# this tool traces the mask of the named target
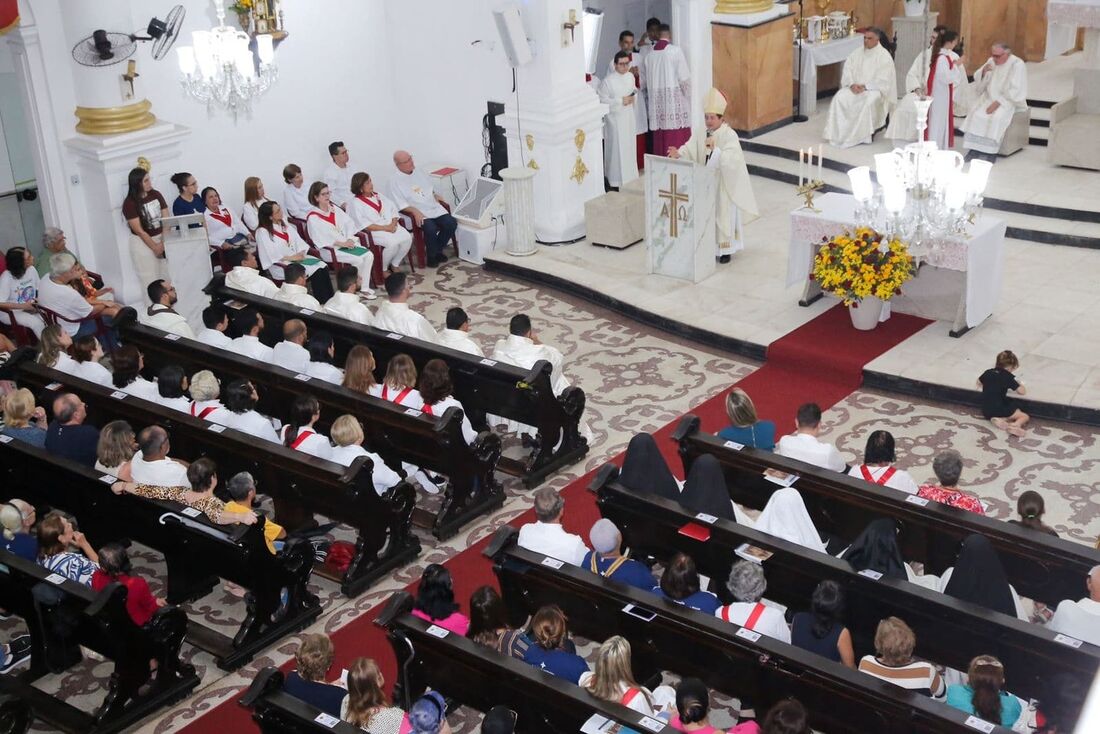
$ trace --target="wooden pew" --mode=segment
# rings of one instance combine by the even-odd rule
[[[905,560],[923,563],[927,572],[939,575],[953,565],[962,540],[973,532],[987,537],[997,551],[1010,580],[1020,594],[1054,607],[1062,600],[1082,597],[1085,580],[1091,568],[1100,563],[1100,552],[1074,542],[1037,533],[1006,522],[933,502],[921,505],[923,501],[898,490],[870,484],[865,481],[768,452],[749,448],[736,450],[717,437],[700,431],[697,416],[685,415],[673,436],[678,443],[686,475],[697,456],[710,453],[721,463],[732,501],[759,510],[779,487],[763,478],[764,469],[773,468],[801,475],[795,485],[818,529],[852,542],[871,520],[882,517],[894,518],[903,529],[899,540]]]
[[[759,714],[789,695],[798,699],[810,713],[811,727],[831,734],[881,732],[896,734],[972,732],[965,714],[915,692],[908,691],[800,649],[645,592],[515,546],[516,529],[501,528],[485,552],[496,560],[494,565],[512,624],[517,625],[543,605],[558,604],[567,615],[571,631],[587,639],[602,640],[618,633],[631,642],[635,679],[644,680],[663,669],[701,678],[714,689],[751,701]],[[1007,734],[1008,730],[997,725],[987,731]]]
[[[466,705],[485,712],[495,705],[505,705],[517,712],[517,732],[576,732],[594,713],[637,731],[669,734],[673,731],[660,720],[642,715],[619,704],[599,700],[573,684],[545,673],[521,661],[485,648],[464,637],[449,633],[411,614],[413,599],[405,592],[396,592],[374,623],[386,629],[398,663],[399,677],[394,696],[396,705],[407,709],[428,686]]]
[[[126,588],[116,582],[97,593],[83,585],[68,580],[14,554],[0,550],[0,600],[6,610],[24,619],[32,640],[30,667],[27,671],[0,676],[0,692],[15,697],[31,707],[34,716],[65,732],[117,732],[186,697],[200,681],[193,667],[179,660],[180,647],[189,625],[186,615],[176,606],[161,607],[145,627],[135,626],[125,609]],[[92,649],[114,663],[107,694],[94,713],[89,713],[32,685],[48,674],[62,672],[83,660],[79,645]],[[150,660],[157,660],[156,677],[150,676]]]
[[[205,456],[214,460],[224,481],[241,470],[250,472],[263,492],[274,496],[277,521],[291,531],[314,524],[313,512],[344,522],[357,530],[356,553],[346,572],[337,579],[344,594],[354,596],[366,589],[372,582],[419,555],[420,545],[410,529],[412,511],[415,505],[415,490],[403,481],[381,498],[375,492],[371,476],[371,462],[364,456],[348,468],[279,445],[275,445],[133,396],[113,397],[122,394],[35,363],[19,352],[4,367],[21,383],[51,395],[71,389],[88,405],[88,423],[101,426],[114,419],[127,420],[136,431],[155,422],[171,433],[172,453],[177,459],[192,460]],[[317,572],[329,575],[323,567]]]
[[[733,564],[741,559],[734,552],[743,542],[774,553],[762,564],[768,579],[766,597],[796,611],[808,610],[813,590],[820,581],[832,579],[844,590],[847,602],[845,622],[852,635],[857,657],[874,653],[873,640],[878,621],[892,615],[903,619],[916,631],[917,656],[964,671],[974,656],[992,653],[1005,665],[1006,689],[1025,698],[1040,698],[1055,675],[1065,672],[1090,681],[1100,667],[1100,648],[1085,642],[1076,648],[1058,641],[1065,638],[1045,628],[953,598],[906,581],[870,576],[854,571],[848,563],[727,520],[706,523],[674,501],[633,492],[615,481],[618,469],[608,463],[593,481],[602,515],[616,523],[636,559],[650,557],[667,562],[677,551],[691,555],[701,573],[712,578],[711,589],[725,602],[733,601],[724,585]],[[710,538],[702,543],[679,532],[689,522],[709,528]]]
[[[285,676],[278,668],[266,667],[257,674],[245,695],[239,700],[240,704],[252,709],[252,717],[262,734],[327,734],[331,732],[338,734],[360,734],[363,730],[356,726],[330,716],[319,709],[285,692],[283,687]]]
[[[199,512],[175,502],[152,500],[129,495],[115,495],[110,488],[111,476],[28,445],[0,435],[0,463],[4,488],[0,494],[5,500],[16,496],[35,505],[40,518],[52,507],[74,515],[93,546],[97,548],[109,542],[137,541],[163,554],[167,567],[167,596],[169,603],[178,604],[207,595],[223,577],[251,591],[245,598],[247,614],[232,638],[215,628],[193,623],[186,628],[188,641],[212,654],[221,669],[235,670],[284,637],[309,625],[321,614],[319,599],[306,588],[314,561],[314,551],[308,543],[289,544],[278,556],[269,553],[263,534],[263,517],[254,525],[215,525]],[[287,594],[287,605],[280,604],[284,588]]]
[[[502,459],[498,467],[502,472],[521,477],[527,487],[537,486],[549,475],[580,460],[588,451],[587,441],[579,434],[579,423],[585,407],[585,394],[579,387],[570,387],[559,397],[554,395],[551,385],[551,366],[542,360],[529,370],[478,357],[409,337],[362,325],[340,318],[226,287],[222,276],[216,275],[205,290],[215,302],[232,301],[255,308],[264,316],[265,332],[260,339],[272,345],[281,339],[282,322],[290,318],[303,319],[311,330],[324,329],[334,336],[338,364],[342,365],[350,348],[360,343],[370,348],[378,365],[380,379],[391,357],[400,353],[409,354],[419,370],[432,358],[442,358],[449,365],[457,399],[463,404],[474,426],[479,430],[486,427],[485,415],[489,413],[534,426],[538,429],[537,445],[524,460]]]
[[[153,378],[161,366],[172,364],[182,367],[189,375],[206,368],[218,375],[223,386],[238,378],[248,379],[259,389],[259,412],[287,421],[294,398],[305,393],[318,399],[323,413],[319,427],[325,431],[336,417],[349,412],[360,418],[366,438],[365,444],[385,459],[388,465],[399,471],[403,461],[440,473],[450,479],[441,509],[430,521],[433,534],[442,540],[452,536],[465,525],[488,514],[503,504],[504,492],[494,473],[501,454],[501,437],[489,431],[482,431],[473,445],[467,445],[461,430],[462,410],[451,408],[436,418],[317,379],[304,379],[292,371],[184,338],[138,323],[131,309],[124,310],[117,320],[121,340],[140,349],[148,376]]]

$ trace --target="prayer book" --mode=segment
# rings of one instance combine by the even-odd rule
[[[743,543],[735,549],[735,554],[744,559],[761,565],[766,560],[774,555],[772,552],[755,546],[748,543]]]
[[[799,477],[799,475],[769,468],[763,472],[763,477],[769,481],[784,487],[792,486]]]

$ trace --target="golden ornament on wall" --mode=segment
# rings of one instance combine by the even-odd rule
[[[574,138],[574,143],[579,154],[582,150],[586,140],[585,132],[581,129],[577,129]]]
[[[528,162],[527,167],[534,170],[539,170],[539,167],[537,163],[534,159],[533,159]]]
[[[148,173],[151,172],[151,162],[147,158],[143,156],[138,156],[136,166],[144,170]]]
[[[526,146],[529,151],[533,151],[535,143],[534,135],[528,133],[525,137]]]
[[[577,156],[570,178],[570,179],[574,180],[580,185],[589,172],[589,170],[579,155]]]

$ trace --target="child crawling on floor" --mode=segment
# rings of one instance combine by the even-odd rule
[[[1016,406],[1016,402],[1006,394],[1011,390],[1020,395],[1026,395],[1026,389],[1013,374],[1019,367],[1019,360],[1012,351],[1004,350],[997,355],[995,367],[987,370],[978,378],[978,385],[982,391],[982,414],[997,427],[1016,437],[1025,435],[1024,427],[1031,418]]]

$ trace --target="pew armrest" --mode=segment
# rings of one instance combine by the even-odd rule
[[[402,615],[410,612],[413,608],[413,597],[407,592],[401,591],[393,594],[384,606],[374,622],[378,627],[388,628],[392,622]]]
[[[264,668],[257,674],[252,683],[238,702],[241,706],[252,707],[262,697],[274,691],[282,689],[284,681],[284,674],[277,668],[269,666]]]
[[[515,546],[518,539],[519,530],[512,526],[506,525],[499,528],[494,534],[492,538],[483,551],[483,556],[496,559],[503,551]]]

